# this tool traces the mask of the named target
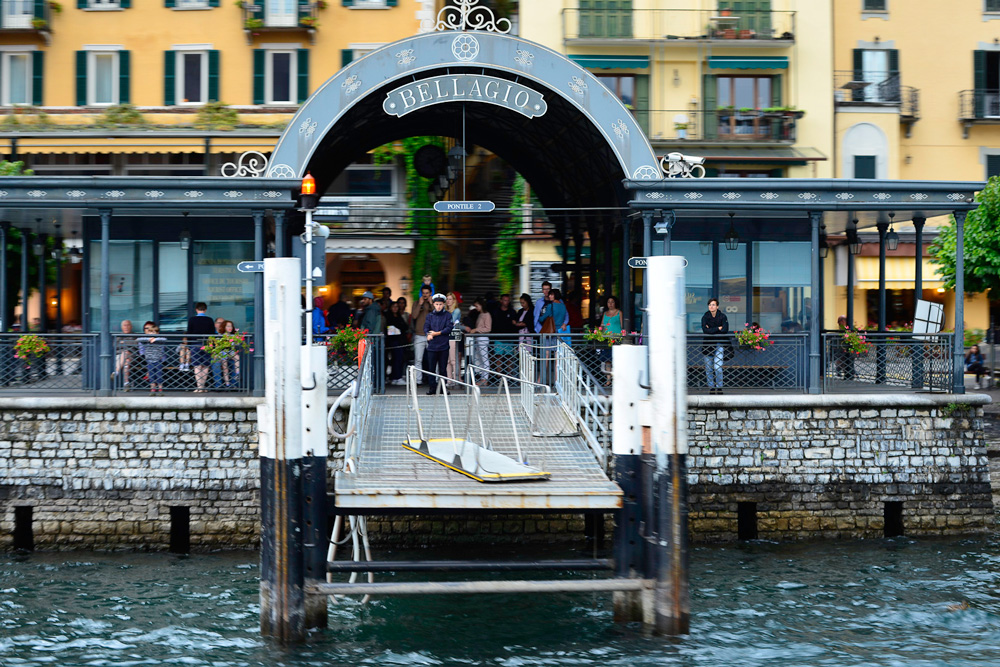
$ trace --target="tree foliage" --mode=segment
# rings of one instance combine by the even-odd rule
[[[1000,290],[1000,177],[995,176],[990,178],[985,189],[975,195],[979,206],[968,213],[964,226],[964,286],[966,292],[985,292],[989,290]],[[941,228],[939,235],[930,248],[933,263],[937,265],[939,274],[943,277],[946,287],[954,289],[956,273],[957,230],[953,216],[949,223]]]
[[[518,268],[520,261],[520,244],[517,237],[521,232],[524,213],[527,202],[527,181],[519,174],[514,178],[513,191],[510,208],[510,221],[504,224],[499,233],[498,238],[494,246],[497,268],[496,277],[501,293],[511,293],[518,280]]]

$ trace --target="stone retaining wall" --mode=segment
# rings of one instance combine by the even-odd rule
[[[690,525],[695,538],[705,540],[733,540],[737,537],[739,503],[756,503],[757,525],[760,538],[870,537],[883,536],[885,503],[902,502],[902,526],[906,535],[941,535],[986,532],[994,521],[981,406],[989,400],[984,396],[826,396],[784,397],[691,397],[689,408],[689,453]]]
[[[259,399],[134,398],[68,399],[0,399],[0,549],[12,546],[16,507],[31,507],[35,547],[43,549],[128,548],[166,549],[170,542],[170,507],[189,507],[191,548],[256,547],[259,540],[259,475],[255,407]]]

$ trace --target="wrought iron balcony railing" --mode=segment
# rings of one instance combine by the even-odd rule
[[[731,40],[745,42],[795,41],[795,11],[747,10],[651,9],[601,9],[565,8],[562,14],[564,40],[668,40]]]
[[[731,109],[637,110],[633,112],[641,127],[648,128],[648,134],[653,141],[687,140],[698,141],[734,141],[795,142],[797,120],[803,116],[803,111],[776,107],[771,109]]]
[[[965,121],[1000,121],[1000,90],[991,89],[960,90],[959,97],[959,119]]]
[[[842,70],[834,72],[835,101],[839,104],[874,104],[899,105],[902,101],[902,89],[900,77],[900,73],[895,71],[872,71]]]
[[[265,4],[264,0],[242,0],[244,30],[250,31],[273,30],[313,30],[319,26],[317,13],[319,2],[312,2],[305,4],[296,4],[291,12],[277,10],[281,5],[275,2]]]

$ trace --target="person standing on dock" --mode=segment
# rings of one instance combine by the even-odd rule
[[[720,311],[718,299],[713,297],[708,301],[708,310],[703,316],[701,321],[702,331],[706,338],[702,351],[705,361],[706,372],[709,389],[711,394],[722,394],[723,380],[722,368],[726,343],[726,336],[729,332],[729,326],[728,319],[724,313]]]
[[[445,376],[447,371],[450,335],[453,325],[453,316],[445,310],[446,297],[439,293],[433,296],[433,310],[425,318],[423,331],[427,340],[428,374],[428,381],[429,387],[426,393],[431,396],[436,393],[439,376]]]

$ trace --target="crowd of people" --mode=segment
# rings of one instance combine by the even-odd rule
[[[456,380],[461,380],[463,361],[482,371],[490,371],[491,354],[515,354],[519,342],[526,342],[530,333],[560,334],[582,326],[579,304],[565,298],[562,292],[548,281],[542,282],[540,295],[534,299],[527,293],[521,294],[515,303],[511,294],[496,295],[489,292],[473,299],[466,305],[462,294],[456,291],[438,292],[431,276],[425,274],[414,303],[410,306],[406,297],[393,298],[391,288],[382,288],[380,300],[370,291],[365,291],[354,306],[342,296],[326,310],[321,296],[314,299],[312,319],[313,335],[320,336],[334,333],[337,329],[350,326],[385,336],[386,363],[389,383],[404,386],[406,366],[415,365],[417,383],[427,386],[428,394],[436,391],[438,376]],[[615,297],[609,297],[600,325],[617,335],[624,331],[623,318]],[[479,384],[487,384],[486,378],[479,373]]]

